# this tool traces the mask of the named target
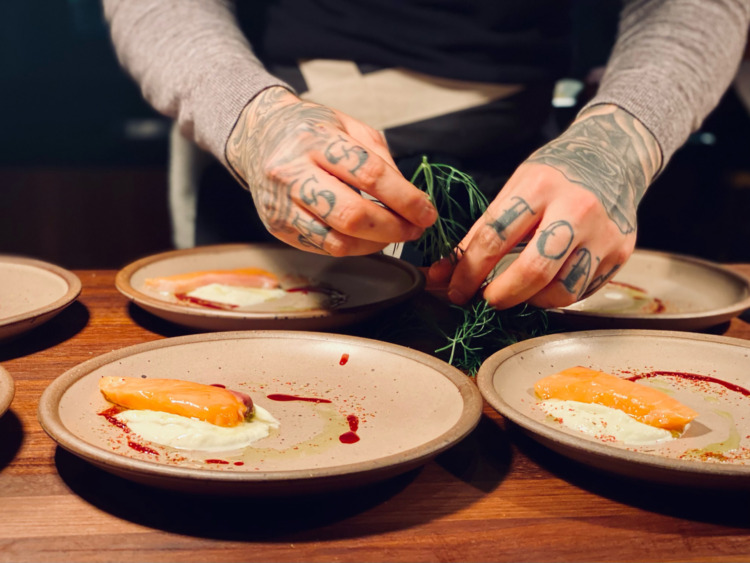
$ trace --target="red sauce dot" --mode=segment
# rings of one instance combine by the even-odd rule
[[[347,432],[339,436],[340,442],[347,444],[357,443],[360,439],[356,433],[352,432]]]
[[[349,354],[347,353],[343,353],[340,360],[340,365],[344,365],[348,362],[349,358]]]

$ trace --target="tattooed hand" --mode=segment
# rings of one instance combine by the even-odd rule
[[[380,134],[371,128],[337,111],[309,102],[304,102],[286,89],[275,87],[263,91],[245,108],[227,143],[227,159],[236,174],[247,183],[260,217],[271,234],[292,246],[305,250],[337,256],[370,254],[379,251],[390,243],[417,239],[437,218],[436,211],[423,192],[416,188],[399,173]],[[362,197],[356,190],[365,192],[380,201],[382,205]]]
[[[627,261],[635,247],[637,206],[661,164],[661,153],[655,139],[637,119],[616,106],[600,105],[591,108],[577,119],[564,133],[534,153],[515,172],[482,217],[475,223],[459,246],[459,259],[455,267],[447,259],[434,264],[429,273],[431,280],[444,283],[450,276],[449,297],[455,304],[463,304],[474,295],[500,260],[520,242],[528,239],[528,244],[510,266],[484,287],[483,297],[495,308],[502,309],[524,302],[543,308],[566,306],[596,291]]]

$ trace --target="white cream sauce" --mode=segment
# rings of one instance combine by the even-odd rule
[[[645,424],[633,418],[624,412],[619,410],[601,405],[565,400],[550,399],[539,402],[545,413],[561,422],[563,426],[581,433],[607,441],[615,440],[629,445],[643,445],[659,443],[675,439],[674,435],[670,431]]]
[[[269,435],[271,430],[279,427],[280,423],[265,409],[255,404],[253,418],[234,427],[223,427],[200,420],[158,411],[130,409],[119,413],[114,416],[129,427],[131,431],[150,442],[179,449],[207,451],[211,452],[241,449]]]
[[[285,290],[277,288],[259,288],[251,287],[233,286],[217,283],[214,283],[199,287],[187,293],[188,296],[195,298],[227,305],[235,305],[239,307],[246,307],[251,306],[281,298],[288,294]]]

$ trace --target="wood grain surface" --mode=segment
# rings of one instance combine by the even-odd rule
[[[9,410],[0,420],[0,561],[358,561],[750,561],[750,492],[663,486],[600,473],[551,452],[532,441],[486,406],[479,426],[468,438],[419,470],[361,489],[318,496],[278,499],[216,498],[183,495],[153,489],[115,477],[62,450],[43,432],[36,418],[39,395],[54,378],[85,360],[125,346],[187,333],[136,308],[117,292],[114,286],[115,271],[76,271],[84,286],[79,300],[49,322],[12,341],[0,343],[0,363],[16,381],[16,394]],[[750,324],[739,317],[711,332],[750,339]],[[734,265],[738,271],[750,276],[750,265]]]

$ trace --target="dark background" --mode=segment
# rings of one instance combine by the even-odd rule
[[[0,253],[19,254],[53,262],[68,268],[119,268],[136,258],[171,248],[169,217],[167,213],[167,138],[170,122],[145,104],[136,86],[118,65],[102,16],[99,0],[3,0],[0,4],[0,128]],[[734,90],[730,90],[702,127],[678,153],[646,195],[640,211],[639,246],[693,255],[723,262],[750,260],[750,117]],[[581,33],[572,74],[583,77],[589,69],[605,62],[615,20],[612,4],[591,0],[578,2],[575,23]],[[557,110],[557,120],[562,127],[577,108]]]

